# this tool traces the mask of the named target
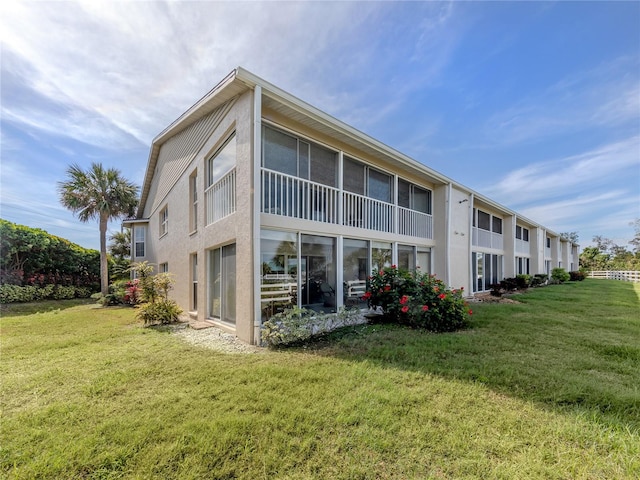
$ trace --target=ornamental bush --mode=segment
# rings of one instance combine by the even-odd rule
[[[569,273],[570,277],[570,281],[582,281],[584,280],[586,276],[584,272],[580,271],[572,271],[570,272]]]
[[[420,328],[436,332],[454,331],[463,328],[468,325],[468,318],[472,313],[463,297],[465,289],[449,290],[444,283],[433,275],[423,274],[418,271],[411,272],[405,269],[399,269],[393,265],[374,273],[370,278],[369,286],[363,298],[367,300],[372,308],[381,310],[385,321],[404,324],[414,328]]]
[[[138,301],[140,294],[147,303],[142,304],[136,318],[143,320],[145,326],[161,324],[167,324],[177,322],[182,311],[175,301],[169,299],[168,294],[173,284],[173,280],[170,274],[164,273],[152,275],[153,269],[147,262],[142,262],[133,265],[132,269],[137,275],[139,279],[137,282],[128,282],[125,294],[129,301]]]
[[[563,268],[553,268],[551,274],[551,278],[554,283],[556,283],[560,284],[570,280],[570,274]]]

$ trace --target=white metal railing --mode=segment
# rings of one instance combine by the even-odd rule
[[[261,182],[262,191],[261,212],[329,223],[337,223],[338,189],[267,169],[262,169]]]
[[[234,168],[217,182],[208,187],[205,191],[205,200],[207,209],[206,214],[207,225],[211,224],[235,212],[236,210],[236,170]]]
[[[349,192],[341,192],[335,188],[268,169],[262,168],[261,173],[262,196],[261,201],[261,212],[266,213],[315,221],[338,224],[339,200],[342,200],[342,225],[380,231],[390,233],[394,233],[394,215],[398,215],[398,234],[433,239],[433,216],[402,207],[397,207],[392,204]],[[502,244],[501,234],[498,244]]]
[[[393,216],[394,206],[391,204],[360,195],[348,192],[343,192],[343,225],[392,233],[393,231]]]
[[[605,279],[609,279],[626,281],[635,282],[640,282],[640,271],[591,271],[588,276],[588,278]]]
[[[403,207],[398,207],[398,232],[399,234],[431,239],[433,238],[433,220],[432,215],[427,214]]]
[[[516,253],[529,254],[530,254],[530,243],[531,242],[520,239],[516,239],[515,248]]]
[[[496,249],[503,250],[503,235],[498,233],[494,233],[477,227],[473,227],[472,232],[472,244],[475,246]]]

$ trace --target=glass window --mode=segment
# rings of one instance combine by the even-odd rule
[[[159,266],[159,273],[168,273],[169,271],[168,263],[164,262],[166,263],[161,263]]]
[[[363,308],[367,308],[367,302],[361,298],[366,291],[367,279],[371,272],[369,265],[369,242],[365,240],[350,239],[346,238],[343,241],[343,304],[348,307],[353,306]]]
[[[236,324],[236,252],[235,243],[221,248],[215,249],[210,252],[210,267],[209,290],[210,301],[209,314],[212,317],[232,324]]]
[[[493,228],[492,229],[493,233],[503,234],[502,233],[502,219],[494,216],[492,219]]]
[[[197,216],[198,199],[197,188],[197,169],[191,175],[189,179],[189,194],[190,204],[191,204],[189,221],[190,225],[190,231],[193,232],[197,230],[198,219]]]
[[[283,232],[262,229],[261,234],[261,245],[260,249],[261,259],[261,296],[262,320],[264,321],[285,308],[297,305],[298,279],[298,265],[297,234],[290,232]]]
[[[365,166],[361,163],[347,157],[344,157],[343,168],[343,190],[361,195],[365,195]]]
[[[423,189],[414,185],[413,187],[412,202],[411,208],[416,211],[421,212],[427,214],[431,214],[431,191],[429,190]]]
[[[191,269],[192,283],[191,288],[192,292],[191,307],[191,311],[197,311],[198,307],[197,287],[198,285],[198,265],[197,254],[191,254]]]
[[[411,188],[411,184],[403,179],[398,179],[398,205],[405,208],[411,208],[410,193]]]
[[[301,293],[300,306],[325,313],[336,311],[336,265],[335,258],[336,238],[311,235],[301,235],[301,244],[300,271]]]
[[[135,257],[145,257],[145,232],[146,228],[137,224],[134,228],[135,250]]]
[[[159,221],[160,225],[160,236],[162,236],[168,233],[168,206],[165,206],[161,211],[159,217],[160,217]]]
[[[487,213],[480,210],[477,210],[477,222],[478,228],[489,231],[491,230],[491,218],[490,214]]]
[[[415,270],[415,247],[407,245],[397,245],[398,261],[397,267],[411,270]]]
[[[208,160],[208,181],[207,188],[217,182],[236,166],[236,137],[234,132],[220,149]]]
[[[522,227],[518,226],[516,226],[516,231],[515,235],[516,239],[522,239]]]
[[[522,238],[523,240],[528,242],[529,240],[529,230],[525,228],[523,228],[522,231]]]
[[[325,185],[336,187],[337,183],[338,170],[337,165],[337,154],[334,152],[323,147],[313,144],[311,144],[310,176],[309,177],[311,181]]]
[[[418,249],[416,256],[416,268],[419,268],[422,273],[431,273],[431,250],[422,250]]]
[[[389,203],[392,201],[392,177],[382,172],[369,168],[368,169],[368,188],[367,197]]]
[[[392,261],[392,248],[391,243],[383,242],[372,242],[371,247],[372,251],[371,255],[372,265],[372,271],[380,271],[382,268],[390,266]]]

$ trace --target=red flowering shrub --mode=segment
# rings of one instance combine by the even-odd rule
[[[369,301],[370,307],[383,310],[384,318],[388,321],[401,323],[416,328],[422,328],[432,331],[440,332],[457,330],[466,326],[468,322],[468,317],[472,313],[463,297],[464,289],[451,290],[440,280],[433,275],[423,274],[418,271],[412,272],[392,266],[373,274],[369,280],[369,288],[362,298]]]

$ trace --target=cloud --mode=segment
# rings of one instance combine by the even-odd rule
[[[511,171],[496,183],[482,190],[501,200],[510,199],[512,204],[523,205],[541,199],[553,198],[571,193],[578,193],[590,190],[612,179],[624,183],[638,179],[640,175],[640,136],[634,136],[627,139],[602,146],[578,155],[530,164],[522,168]]]
[[[496,113],[487,119],[484,128],[484,136],[494,143],[508,145],[536,141],[546,137],[562,135],[592,128],[614,127],[632,122],[636,126],[640,107],[640,86],[637,75],[629,75],[628,72],[637,71],[640,67],[637,58],[622,56],[592,69],[567,76],[541,92],[528,95],[510,107]]]

